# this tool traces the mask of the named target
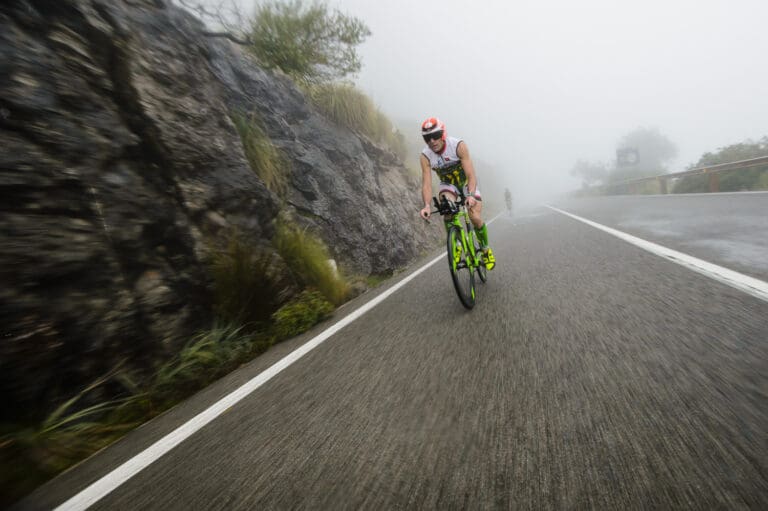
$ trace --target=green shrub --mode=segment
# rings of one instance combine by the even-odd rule
[[[750,140],[720,148],[715,153],[709,152],[703,154],[696,164],[690,166],[693,168],[710,167],[720,164],[729,163],[761,157],[768,155],[768,136],[764,136],[759,141]],[[725,192],[730,191],[757,190],[768,188],[768,166],[762,165],[755,167],[738,169],[719,173],[719,191]],[[710,191],[708,174],[683,177],[676,183],[673,193],[697,193]]]
[[[278,68],[294,78],[304,81],[325,81],[344,77],[360,70],[361,63],[355,48],[370,35],[370,30],[361,20],[344,15],[337,10],[330,11],[324,3],[316,1],[306,7],[301,0],[294,0],[289,2],[270,1],[257,5],[250,35],[252,42],[251,49],[266,68]]]
[[[762,166],[760,167],[744,169],[721,173],[719,184],[719,191],[724,192],[754,190],[760,190],[760,182],[765,182],[766,176],[768,176],[768,166]]]
[[[316,288],[332,303],[336,305],[343,303],[349,292],[349,287],[345,280],[329,264],[330,256],[328,250],[321,240],[313,236],[307,232],[282,221],[278,226],[273,242],[275,247],[288,266],[305,286]]]
[[[276,311],[273,315],[275,333],[279,339],[289,338],[304,332],[323,319],[329,316],[334,309],[333,305],[326,300],[321,293],[313,290],[305,290],[296,298]]]
[[[233,234],[227,246],[226,250],[215,252],[212,258],[212,271],[214,279],[214,313],[219,320],[229,323],[244,324],[253,326],[268,319],[274,308],[272,301],[273,293],[267,274],[269,254],[265,252],[258,252],[255,247],[241,240],[238,236]]]
[[[253,112],[249,117],[236,113],[231,116],[241,138],[246,157],[252,169],[262,180],[270,191],[281,197],[285,196],[288,186],[287,170],[288,164],[285,158],[272,143],[258,117]]]

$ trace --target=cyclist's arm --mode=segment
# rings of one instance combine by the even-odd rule
[[[457,148],[457,154],[459,157],[467,179],[467,185],[470,195],[473,195],[477,189],[477,182],[474,167],[469,154],[469,151],[465,142],[461,141]]]
[[[431,174],[431,170],[428,158],[423,153],[420,157],[420,163],[422,171],[422,193],[423,203],[425,208],[430,208],[432,193]]]

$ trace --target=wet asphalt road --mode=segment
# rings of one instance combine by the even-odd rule
[[[622,196],[562,201],[558,205],[572,213],[622,231],[768,282],[768,192],[641,196]]]
[[[552,211],[542,209],[520,218],[499,217],[489,229],[498,264],[472,312],[465,311],[455,297],[445,263],[439,262],[99,502],[91,509],[527,509],[622,508],[768,509],[768,304]],[[22,508],[54,506],[274,362],[319,330],[284,344],[36,492]],[[371,298],[365,294],[338,312],[338,318]]]

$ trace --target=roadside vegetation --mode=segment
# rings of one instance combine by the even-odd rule
[[[666,163],[678,153],[674,144],[656,130],[638,128],[623,138],[617,147],[617,161],[606,162],[578,160],[571,170],[571,175],[582,179],[582,189],[575,195],[592,195],[626,193],[637,194],[657,194],[662,192],[660,182],[656,180],[646,180],[626,185],[623,181],[659,176],[667,173]],[[721,148],[716,152],[707,152],[695,163],[688,166],[688,169],[706,167],[760,157],[768,156],[768,135],[757,141],[750,140]],[[718,172],[719,192],[768,190],[768,165]],[[710,191],[710,175],[695,175],[679,179],[673,186],[669,185],[668,193],[704,193]]]
[[[337,124],[364,135],[377,142],[384,144],[392,150],[400,161],[406,160],[407,150],[404,136],[392,123],[375,105],[371,99],[352,84],[343,82],[332,82],[317,84],[305,84],[304,89],[307,96],[319,111]]]
[[[324,243],[318,238],[292,224],[283,221],[279,223],[276,235],[273,239],[273,243],[278,252],[297,278],[305,287],[315,289],[321,292],[324,297],[334,305],[339,305],[345,301],[349,294],[349,286],[346,280],[331,264],[328,250]]]
[[[362,134],[377,142],[387,145],[401,161],[405,158],[406,150],[404,138],[387,117],[376,107],[371,99],[346,79],[360,70],[362,63],[356,49],[371,33],[365,23],[355,17],[350,17],[319,2],[307,3],[297,0],[286,2],[268,2],[258,5],[248,33],[249,49],[266,68],[278,69],[293,78],[320,112],[339,125]]]
[[[3,425],[0,431],[0,466],[15,468],[0,472],[0,488],[4,489],[0,505],[8,505],[55,475],[118,439],[134,428],[161,413],[270,348],[274,344],[302,333],[333,314],[334,308],[348,298],[350,289],[344,276],[330,262],[329,252],[322,240],[284,218],[280,218],[271,251],[249,243],[236,233],[232,233],[224,249],[211,250],[210,267],[213,278],[213,305],[215,321],[211,328],[193,337],[180,352],[156,366],[149,377],[141,377],[119,366],[96,380],[36,423]],[[282,305],[275,298],[281,291],[273,278],[271,261],[276,255],[282,258],[301,290]],[[102,400],[106,393],[114,398]]]
[[[225,249],[212,251],[210,266],[213,276],[214,316],[220,321],[247,326],[253,330],[262,329],[262,324],[268,321],[274,297],[279,291],[273,287],[269,273],[269,262],[272,256],[269,252],[256,250],[254,246],[246,242],[236,233],[232,233]]]
[[[270,191],[284,199],[288,187],[287,166],[286,159],[272,143],[256,113],[247,115],[240,113],[233,113],[231,118],[236,127],[241,139],[245,155],[251,168],[262,180]]]
[[[757,141],[750,140],[721,148],[715,153],[706,153],[694,164],[690,168],[704,167],[754,158],[768,156],[768,135]],[[719,173],[719,190],[723,192],[768,190],[768,165]],[[700,193],[709,191],[709,175],[683,177],[674,187],[673,193]]]
[[[355,48],[372,33],[361,19],[347,16],[336,9],[331,10],[325,3],[291,0],[259,3],[249,24],[249,47],[267,69],[278,68],[295,79],[307,82],[326,82],[342,79],[359,71],[363,65]]]
[[[0,433],[0,487],[4,490],[0,505],[7,506],[57,474],[115,441],[139,425],[167,410],[196,392],[260,354],[276,343],[304,332],[319,322],[331,316],[335,306],[319,290],[308,288],[261,320],[264,310],[257,295],[265,290],[249,286],[265,280],[263,275],[259,275],[258,262],[241,244],[230,244],[230,256],[217,259],[217,312],[233,319],[229,322],[217,321],[210,329],[194,336],[180,352],[155,368],[150,378],[143,379],[120,367],[98,379],[36,423],[4,425]],[[100,399],[108,385],[110,394],[119,396],[105,401]],[[242,297],[244,302],[238,302],[234,297]],[[236,278],[246,277],[238,283]]]
[[[143,375],[133,374],[121,364],[45,415],[25,424],[0,424],[0,489],[0,506],[7,506],[48,479],[105,446],[283,340],[298,335],[331,315],[350,296],[350,278],[332,264],[329,250],[320,239],[281,215],[271,247],[256,247],[234,232],[223,246],[211,250],[209,265],[213,284],[213,325],[191,338],[184,348]],[[402,160],[406,153],[404,138],[368,97],[345,80],[362,67],[356,48],[371,33],[364,23],[322,4],[293,1],[260,3],[243,32],[227,34],[229,38],[247,46],[265,67],[284,71],[301,87],[316,108],[334,122],[388,146]],[[256,113],[233,112],[231,118],[241,138],[245,156],[254,172],[276,196],[284,200],[288,189],[288,161],[271,142],[263,123]],[[276,256],[290,269],[291,283],[276,284],[271,271]],[[188,7],[199,7],[198,13],[211,12],[192,0],[179,2]],[[280,285],[294,286],[286,294]],[[293,296],[281,301],[278,296]]]

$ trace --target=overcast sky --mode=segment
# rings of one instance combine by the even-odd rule
[[[328,4],[363,20],[373,33],[360,48],[364,66],[356,81],[392,119],[413,121],[412,136],[418,138],[421,119],[438,115],[447,125],[448,133],[465,139],[474,157],[504,168],[517,192],[539,198],[547,190],[567,190],[579,185],[568,173],[578,158],[606,162],[614,159],[617,140],[637,126],[656,127],[678,146],[679,156],[668,169],[675,172],[698,160],[702,154],[727,145],[768,135],[768,0],[534,0],[431,0],[331,0]],[[482,167],[478,171],[482,188]]]

